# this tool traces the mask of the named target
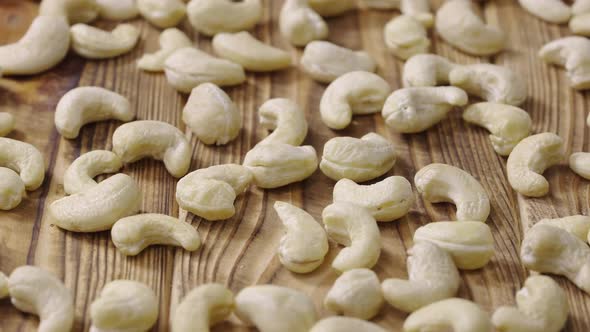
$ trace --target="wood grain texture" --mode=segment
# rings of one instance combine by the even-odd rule
[[[138,181],[143,191],[142,211],[179,216],[197,227],[205,244],[193,254],[172,247],[151,247],[136,257],[128,258],[117,252],[107,233],[81,234],[65,232],[52,225],[45,215],[48,205],[64,195],[62,180],[65,168],[80,154],[95,149],[111,149],[111,135],[119,123],[105,122],[85,126],[79,139],[67,140],[60,137],[53,124],[53,111],[60,97],[73,87],[93,85],[108,88],[129,98],[139,118],[166,121],[184,130],[194,146],[191,170],[223,163],[240,163],[247,151],[266,134],[258,125],[256,111],[263,102],[274,97],[291,98],[305,107],[310,128],[306,143],[314,146],[320,154],[326,140],[339,135],[361,136],[374,130],[393,142],[400,157],[390,175],[401,175],[411,180],[418,169],[432,162],[447,163],[464,169],[481,181],[492,201],[492,212],[488,221],[493,231],[496,253],[490,264],[480,270],[462,273],[460,296],[474,300],[491,313],[496,307],[514,303],[514,294],[521,286],[528,273],[520,262],[518,253],[523,232],[541,218],[589,213],[590,183],[573,174],[564,163],[545,172],[551,184],[551,193],[544,198],[530,199],[516,194],[509,186],[505,171],[506,160],[495,153],[489,142],[486,130],[463,123],[460,111],[454,112],[442,123],[422,134],[402,135],[387,130],[380,115],[355,117],[351,127],[341,131],[332,131],[321,122],[318,107],[325,85],[315,83],[295,67],[272,74],[249,74],[245,84],[226,90],[242,111],[244,127],[238,139],[225,147],[209,147],[200,143],[181,122],[181,111],[186,99],[167,84],[164,75],[144,73],[136,69],[135,60],[145,52],[157,49],[158,29],[139,19],[131,22],[141,30],[141,42],[131,53],[107,61],[86,61],[73,54],[51,71],[38,76],[0,79],[0,111],[12,112],[17,118],[16,131],[8,136],[34,144],[43,152],[47,167],[46,180],[41,188],[31,193],[16,210],[0,213],[0,270],[8,273],[22,264],[39,265],[57,274],[74,293],[76,311],[75,332],[89,329],[89,305],[107,282],[121,277],[145,282],[157,291],[160,301],[160,317],[153,331],[167,331],[170,313],[184,295],[195,286],[212,281],[226,284],[235,291],[252,284],[269,283],[297,288],[310,295],[322,317],[329,314],[322,306],[323,297],[337,276],[329,265],[339,248],[333,242],[324,264],[316,272],[306,275],[295,275],[281,266],[275,251],[283,231],[272,205],[275,200],[284,200],[302,207],[319,220],[323,208],[331,202],[334,182],[318,171],[306,181],[278,189],[265,191],[253,187],[236,201],[236,216],[227,221],[208,222],[179,210],[174,198],[176,180],[169,175],[160,161],[144,160],[125,167],[123,171]],[[545,23],[524,12],[513,0],[495,0],[482,5],[482,12],[488,21],[503,28],[509,39],[508,50],[495,57],[475,58],[459,52],[443,42],[433,32],[433,51],[459,63],[490,62],[505,65],[517,71],[527,80],[529,97],[523,108],[532,115],[535,132],[552,131],[564,138],[568,153],[590,150],[585,119],[590,96],[570,89],[563,70],[545,65],[535,55],[545,42],[569,34],[567,28]],[[362,10],[328,20],[331,41],[353,49],[365,49],[378,61],[380,74],[396,89],[401,87],[401,63],[385,51],[382,39],[382,27],[396,12]],[[416,203],[409,215],[396,222],[380,224],[383,244],[382,255],[375,269],[380,278],[406,277],[406,251],[412,244],[412,233],[427,222],[454,219],[454,206],[446,204],[427,204],[416,192]],[[36,3],[22,0],[0,0],[0,45],[18,40],[36,14]],[[562,278],[556,278],[567,293],[572,313],[564,331],[590,332],[590,297]],[[264,20],[253,31],[258,38],[291,51],[294,61],[300,58],[301,50],[292,48],[278,33],[277,20],[282,1],[265,0]],[[0,302],[0,331],[34,331],[37,320],[13,308],[7,299]],[[400,331],[405,315],[386,305],[374,321],[391,331]],[[201,49],[211,53],[210,39],[198,36],[185,21],[181,26]],[[233,318],[218,326],[214,331],[247,331]],[[100,21],[95,25],[110,29],[117,23]],[[432,3],[436,9],[443,0]]]

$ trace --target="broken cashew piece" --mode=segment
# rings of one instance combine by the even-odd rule
[[[0,167],[0,210],[4,210],[6,211],[11,210],[17,207],[21,202],[26,193],[25,188],[25,184],[16,172],[11,169],[3,167]]]
[[[441,56],[433,54],[417,54],[408,59],[404,64],[403,73],[403,87],[433,87],[439,85],[448,85],[450,73],[457,65],[451,62],[447,59]]]
[[[328,26],[321,16],[310,7],[307,0],[286,0],[281,9],[279,19],[279,27],[281,35],[293,45],[302,47],[315,40],[319,40],[327,38],[328,34]]]
[[[81,127],[89,123],[114,119],[125,122],[131,121],[135,117],[135,113],[131,108],[130,102],[126,98],[121,95],[106,89],[99,87],[79,87],[69,91],[63,96],[58,103],[55,112],[55,125],[59,133],[64,137],[68,139],[73,139],[78,137]]]
[[[465,332],[492,332],[493,328],[487,313],[481,309],[478,305],[468,300],[457,298],[452,298],[433,303],[421,308],[409,315],[404,323],[403,328],[404,332],[442,331]]]
[[[84,23],[88,23],[96,19],[99,15],[100,7],[96,0],[42,0],[39,7],[39,16],[45,16],[62,17],[66,19],[69,24]]]
[[[75,160],[66,170],[64,174],[63,183],[65,192],[70,195],[85,191],[97,185],[97,183],[93,178],[101,174],[118,172],[122,167],[122,162],[119,156],[110,151],[102,150],[93,150],[82,155]]]
[[[261,0],[244,0],[240,1],[226,0],[192,0],[187,6],[187,12],[190,23],[197,31],[208,36],[212,36],[221,32],[235,32],[249,30],[255,26],[261,20],[263,10]]]
[[[0,137],[6,136],[8,134],[14,129],[15,125],[15,120],[14,116],[10,113],[4,112],[0,112]]]
[[[70,28],[72,43],[72,49],[79,55],[85,58],[92,59],[105,59],[119,56],[129,52],[134,48],[139,39],[140,31],[131,24],[120,24],[113,30],[109,32],[84,24],[79,23]]]
[[[309,332],[386,332],[386,330],[382,328],[378,325],[374,323],[364,320],[350,317],[338,316],[331,316],[333,317],[328,317],[321,320],[316,323]]]
[[[307,136],[308,128],[308,124],[305,117],[305,114],[301,107],[291,100],[284,98],[277,98],[266,101],[259,109],[258,111],[260,126],[273,132],[260,141],[257,145],[270,144],[287,144],[295,146],[301,145]]]
[[[226,319],[233,311],[235,306],[233,293],[223,285],[214,283],[208,283],[195,288],[186,295],[175,309],[170,322],[171,326],[171,332],[209,332],[211,326],[215,325]]]
[[[570,6],[565,3],[561,0],[518,0],[519,4],[527,11],[531,14],[545,21],[559,24],[568,22],[571,16],[571,10]]]
[[[132,19],[138,16],[139,12],[136,4],[136,0],[95,0],[99,10],[99,17],[109,20],[115,20],[115,21]]]
[[[142,17],[155,26],[161,28],[170,28],[179,24],[184,18],[187,12],[186,6],[182,0],[137,0],[137,7]]]
[[[535,225],[539,225],[543,224],[563,229],[574,235],[583,241],[588,241],[590,244],[590,217],[582,215],[575,215],[566,217],[551,219],[543,219],[538,221]]]
[[[324,307],[329,310],[336,313],[361,319],[369,320],[378,314],[384,302],[380,283],[376,273],[369,269],[364,268],[347,270],[337,278],[324,299]]]
[[[569,166],[573,172],[586,179],[590,179],[590,153],[579,152],[577,153],[573,153],[569,158]]]
[[[341,15],[349,11],[356,9],[356,0],[309,0],[309,6],[320,15],[324,17],[332,17]]]
[[[41,153],[37,148],[30,144],[9,138],[0,137],[0,166],[9,168],[18,173],[28,191],[33,191],[37,189],[42,185],[45,175],[45,166],[44,159]]]
[[[219,33],[214,36],[212,40],[212,47],[216,54],[221,57],[242,65],[247,70],[257,72],[265,72],[274,71],[286,68],[291,65],[291,57],[289,53],[283,50],[264,43],[254,37],[247,30],[235,33]]]
[[[160,33],[159,40],[160,50],[154,53],[148,54],[144,54],[137,62],[137,67],[140,69],[153,72],[164,72],[165,62],[168,57],[177,50],[183,48],[190,47],[193,43],[184,32],[176,28],[169,28]]]
[[[402,15],[394,18],[385,25],[383,34],[386,46],[391,53],[402,60],[406,60],[411,57],[418,54],[428,53],[431,43],[428,37],[428,32],[421,22],[409,15]]]
[[[590,11],[582,14],[573,16],[569,23],[569,27],[572,32],[577,35],[590,36]]]
[[[571,36],[558,39],[545,44],[539,51],[539,57],[548,63],[563,67],[565,68],[568,77],[571,83],[572,88],[580,90],[590,89],[590,39],[577,36]]]
[[[527,137],[517,144],[508,158],[506,168],[509,182],[513,189],[525,196],[534,197],[540,197],[546,195],[549,190],[549,183],[542,174],[546,169],[559,163],[564,157],[564,147],[563,140],[558,136],[552,133],[542,133]]]

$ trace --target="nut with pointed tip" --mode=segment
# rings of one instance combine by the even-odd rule
[[[570,85],[575,89],[580,90],[590,89],[590,39],[577,36],[571,36],[558,39],[545,44],[539,51],[539,57],[549,64],[553,64],[565,68],[568,77],[570,81]]]
[[[547,225],[563,229],[574,235],[583,241],[588,241],[590,244],[590,217],[582,215],[574,215],[565,217],[552,219],[542,219],[538,221],[536,225]]]
[[[9,138],[0,137],[0,166],[9,168],[18,173],[22,181],[25,185],[26,190],[33,191],[37,189],[42,185],[45,175],[45,168],[44,159],[41,153],[37,148],[30,144]]]
[[[101,174],[118,172],[122,167],[122,162],[119,156],[110,151],[102,150],[93,150],[78,157],[65,171],[63,182],[65,192],[70,195],[84,191],[96,186],[97,182],[93,178]]]
[[[189,47],[192,45],[192,42],[184,32],[176,28],[169,28],[160,33],[159,40],[160,50],[154,53],[148,54],[144,54],[137,62],[137,67],[142,70],[154,72],[160,72],[164,71],[165,65],[164,65],[167,58],[178,49]]]
[[[257,145],[270,144],[287,144],[295,146],[301,145],[307,136],[308,126],[303,109],[293,101],[285,98],[277,98],[266,101],[259,109],[258,112],[259,118],[259,122],[263,128],[273,132],[260,141]]]
[[[248,31],[243,31],[235,33],[219,33],[214,36],[212,40],[212,47],[216,54],[221,57],[242,65],[247,70],[257,72],[265,72],[274,71],[286,68],[291,65],[291,57],[289,53],[285,51],[262,42],[254,37]]]
[[[309,6],[320,15],[324,17],[332,17],[341,15],[352,10],[356,9],[356,4],[355,0],[309,0]]]
[[[481,309],[478,305],[468,300],[457,298],[452,298],[433,303],[419,309],[408,316],[405,321],[403,327],[404,332],[442,331],[465,332],[492,332],[493,328],[487,313]]]
[[[0,300],[9,296],[8,279],[8,277],[2,272],[0,272]]]
[[[569,158],[569,166],[573,172],[586,179],[590,179],[590,153],[579,152],[577,153],[573,153]]]
[[[378,325],[374,323],[364,320],[350,317],[338,316],[331,316],[333,317],[328,317],[321,320],[316,323],[309,332],[386,332],[386,330],[382,328]]]
[[[408,59],[404,65],[403,72],[403,83],[404,87],[431,87],[439,85],[445,85],[449,84],[449,80],[450,72],[458,65],[441,56],[433,54],[417,54]]]
[[[412,16],[406,15],[402,15],[393,18],[385,25],[383,33],[386,47],[387,47],[390,53],[403,60],[406,60],[414,55],[428,53],[431,43],[428,37],[428,32],[421,22],[416,19]]]
[[[96,0],[42,0],[39,7],[39,16],[43,16],[64,17],[70,24],[81,23],[88,23],[96,19],[99,14],[100,7],[96,2]]]
[[[565,3],[561,0],[518,0],[519,4],[527,11],[531,14],[545,21],[559,24],[568,22],[572,14],[570,6]]]
[[[6,112],[0,112],[0,137],[6,136],[8,134],[14,129],[15,125],[15,120],[14,116],[10,113]]]
[[[95,0],[99,10],[99,16],[104,19],[111,20],[115,20],[115,21],[132,19],[138,16],[139,12],[136,4],[136,0]]]
[[[240,1],[226,0],[191,0],[187,6],[187,12],[189,20],[194,29],[203,34],[208,36],[212,36],[221,32],[235,32],[249,30],[255,26],[261,20],[263,10],[261,0],[244,0]]]
[[[171,326],[171,332],[209,332],[211,326],[218,324],[227,318],[232,312],[235,306],[233,293],[223,285],[214,283],[209,283],[197,287],[192,290],[184,297],[176,308],[173,314],[170,322]]]
[[[328,26],[321,16],[310,7],[307,0],[286,0],[281,9],[279,19],[279,27],[281,35],[293,45],[302,47],[315,40],[319,40],[327,38],[328,34]]]
[[[137,7],[142,17],[155,26],[161,28],[168,28],[176,26],[183,20],[186,15],[187,11],[185,3],[181,0],[137,0]]]
[[[573,16],[569,23],[569,27],[572,32],[577,35],[590,36],[590,12],[582,14]]]
[[[376,274],[372,270],[364,268],[347,270],[337,278],[324,299],[324,307],[327,309],[336,313],[361,319],[369,320],[378,314],[384,302],[383,296],[379,280]]]
[[[11,210],[17,207],[21,202],[23,198],[26,194],[25,188],[25,184],[16,172],[11,169],[3,167],[0,167],[0,210],[4,210],[6,211]]]
[[[78,23],[71,27],[70,31],[72,42],[72,49],[79,55],[88,59],[105,59],[119,56],[129,52],[135,47],[139,39],[140,31],[131,24],[120,24],[110,32],[93,27],[82,23]]]

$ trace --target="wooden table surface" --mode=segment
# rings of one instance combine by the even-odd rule
[[[396,165],[388,174],[400,175],[412,180],[416,171],[432,162],[446,163],[466,170],[478,179],[490,195],[492,208],[488,223],[493,230],[496,252],[491,262],[479,271],[461,272],[462,281],[459,296],[473,300],[490,313],[499,306],[514,304],[514,295],[529,273],[519,261],[519,247],[525,230],[540,219],[589,213],[590,183],[571,172],[565,161],[545,173],[551,184],[551,194],[533,200],[516,194],[508,184],[505,169],[506,160],[495,153],[484,129],[465,124],[458,109],[438,125],[422,134],[400,135],[387,129],[380,115],[356,117],[348,129],[336,132],[329,129],[321,122],[318,107],[325,85],[316,83],[295,67],[271,74],[248,74],[246,84],[226,90],[242,111],[244,127],[238,139],[224,147],[209,147],[200,143],[181,122],[181,111],[187,97],[178,93],[168,84],[163,74],[151,74],[137,70],[135,62],[143,53],[156,50],[159,30],[138,18],[131,22],[141,30],[141,42],[130,54],[104,61],[87,61],[71,53],[58,67],[46,73],[30,77],[9,77],[0,79],[0,110],[16,115],[16,131],[7,136],[34,144],[44,154],[47,171],[44,186],[29,194],[19,207],[9,212],[0,212],[0,270],[8,273],[22,264],[34,264],[52,271],[62,278],[75,297],[75,331],[87,330],[90,326],[89,305],[107,282],[119,278],[138,280],[151,286],[159,296],[160,314],[153,331],[167,331],[170,313],[189,290],[206,282],[222,282],[236,292],[249,285],[269,283],[297,288],[311,296],[321,316],[330,314],[322,307],[323,297],[338,275],[329,266],[339,249],[333,242],[324,264],[312,274],[296,275],[281,266],[276,251],[283,229],[272,207],[274,201],[283,200],[302,207],[320,221],[323,208],[331,203],[334,182],[318,171],[307,181],[272,190],[263,190],[253,187],[236,201],[237,215],[226,221],[208,222],[179,210],[174,195],[176,180],[169,175],[160,161],[144,160],[127,166],[122,170],[137,180],[143,191],[142,211],[179,216],[198,228],[204,243],[201,249],[192,253],[172,247],[151,247],[136,257],[125,257],[116,250],[107,232],[85,234],[66,232],[51,224],[46,214],[49,203],[64,196],[62,181],[64,170],[80,154],[96,149],[111,149],[111,135],[119,123],[113,121],[87,125],[76,140],[65,140],[58,135],[53,122],[54,108],[63,93],[77,86],[101,86],[115,91],[129,98],[140,119],[167,121],[183,129],[193,145],[192,170],[224,163],[240,163],[248,150],[266,134],[258,125],[257,108],[270,97],[292,98],[305,108],[310,128],[306,143],[314,146],[320,154],[326,140],[339,135],[359,137],[374,130],[394,143],[399,156]],[[536,57],[537,50],[545,43],[569,34],[567,27],[545,23],[523,11],[514,0],[495,0],[482,5],[482,12],[489,23],[501,26],[508,35],[508,49],[493,58],[477,58],[460,53],[433,35],[433,51],[459,63],[491,62],[512,68],[527,80],[529,97],[523,107],[532,116],[534,132],[554,132],[564,138],[568,153],[589,150],[589,130],[585,123],[590,96],[570,89],[563,70],[545,64]],[[396,89],[400,88],[402,63],[386,52],[382,37],[382,27],[397,11],[358,11],[328,20],[331,41],[353,49],[364,49],[378,61],[380,74]],[[454,220],[454,207],[449,204],[428,204],[415,192],[416,202],[408,215],[397,222],[380,224],[383,246],[381,257],[374,269],[381,278],[406,277],[406,250],[412,246],[412,234],[420,226],[433,221]],[[26,30],[37,11],[36,2],[21,0],[0,0],[0,44],[15,42]],[[590,332],[590,297],[563,278],[555,278],[567,293],[571,313],[565,331]],[[278,33],[277,20],[282,1],[265,0],[264,19],[253,31],[257,37],[291,52],[294,60],[301,56],[301,50],[291,47]],[[0,331],[34,331],[38,319],[15,310],[7,299],[0,302]],[[386,305],[374,321],[391,331],[400,331],[406,315]],[[185,21],[180,27],[189,34],[199,48],[211,52],[210,39],[194,33]],[[235,317],[218,326],[215,331],[245,330]],[[109,29],[115,26],[114,22],[98,21],[95,25]],[[435,1],[435,9],[443,2]]]

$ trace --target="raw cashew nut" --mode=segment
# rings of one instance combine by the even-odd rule
[[[398,309],[405,312],[413,312],[427,305],[444,299],[453,297],[458,291],[460,284],[460,278],[459,273],[450,255],[444,250],[435,244],[428,242],[415,243],[412,248],[408,250],[407,267],[409,280],[397,279],[392,278],[384,280],[382,284],[383,295],[389,304]]]
[[[569,166],[573,172],[586,179],[590,179],[590,153],[579,152],[577,153],[573,153],[569,158]]]
[[[381,181],[371,185],[358,185],[354,181],[347,179],[342,179],[337,182],[333,191],[333,198],[335,202],[345,202],[358,205],[368,209],[376,220],[384,222],[396,220],[407,214],[414,202],[414,197],[410,182],[401,176],[391,176]]]
[[[449,79],[450,73],[457,65],[451,62],[447,59],[441,56],[433,54],[417,54],[408,59],[404,64],[403,73],[403,83],[404,87],[426,87],[449,84]]]
[[[154,53],[148,54],[144,54],[137,62],[137,67],[143,70],[155,72],[159,72],[164,71],[165,66],[164,65],[167,58],[178,49],[189,47],[192,45],[192,42],[184,32],[176,28],[169,28],[160,33],[159,40],[160,50]]]
[[[95,150],[84,154],[77,158],[65,171],[63,182],[65,192],[70,195],[85,191],[97,185],[97,183],[93,178],[101,174],[108,173],[115,173],[119,171],[123,165],[120,157],[111,151],[101,150]]]
[[[539,52],[539,57],[548,63],[560,66],[565,68],[572,87],[578,90],[590,89],[590,40],[586,38],[582,37],[571,36],[555,40],[544,45]]]
[[[313,271],[322,264],[329,248],[328,241],[326,233],[320,224],[310,215],[304,210],[285,202],[276,201],[274,205],[274,209],[286,230],[285,235],[281,238],[278,250],[279,258],[282,264],[291,271],[297,273],[307,273]]]
[[[523,195],[531,197],[540,197],[546,195],[549,190],[549,183],[542,174],[546,169],[559,163],[564,157],[564,149],[563,140],[558,136],[552,133],[542,133],[525,138],[515,146],[508,159],[506,167],[507,171],[508,179],[512,188]]]
[[[459,269],[472,270],[481,268],[489,262],[494,253],[494,240],[490,228],[484,223],[477,221],[466,221],[458,222],[454,221],[446,222],[442,221],[440,222],[430,223],[419,228],[415,231],[413,239],[415,244],[426,242],[430,242],[435,244],[449,253],[453,259],[455,264]]]
[[[383,107],[382,114],[388,126],[401,133],[416,133],[421,132],[435,125],[444,119],[451,110],[456,106],[462,106],[466,105],[468,101],[468,97],[464,90],[454,87],[411,87],[397,90],[388,97]]]
[[[11,169],[3,167],[0,167],[0,210],[11,210],[17,207],[21,202],[26,193],[25,190],[25,184],[16,172]]]
[[[55,124],[58,131],[63,137],[70,139],[76,138],[79,134],[81,127],[89,123],[113,119],[125,122],[131,121],[135,117],[135,113],[131,108],[130,102],[124,97],[112,91],[99,87],[79,87],[69,91],[62,97],[57,105],[55,112]]]
[[[64,59],[68,51],[70,43],[70,34],[69,27],[64,17],[60,16],[38,16],[33,21],[31,25],[25,34],[18,42],[6,45],[0,46],[0,67],[3,75],[32,75],[41,73],[54,67]]]
[[[377,223],[368,210],[353,204],[341,202],[335,202],[324,209],[322,215],[324,226],[330,238],[346,247],[341,250],[332,263],[332,267],[338,271],[343,272],[358,268],[370,268],[374,266],[379,258],[381,250],[381,239],[379,230]]]
[[[0,300],[9,296],[8,279],[8,278],[4,273],[0,272]]]
[[[363,71],[374,72],[376,69],[376,64],[369,54],[363,51],[354,51],[326,41],[311,41],[305,48],[301,60],[301,68],[314,80],[324,83],[330,83],[340,76],[353,71]]]
[[[403,332],[445,331],[462,332],[492,332],[493,328],[487,313],[482,310],[478,305],[470,301],[458,298],[452,298],[436,302],[423,307],[409,315],[403,325]]]
[[[279,332],[283,331],[296,332],[307,332],[313,326],[317,319],[314,305],[310,298],[305,294],[296,290],[284,287],[272,285],[258,285],[244,288],[237,295],[235,299],[236,306],[235,313],[242,321],[248,325],[254,325],[261,332]]]
[[[571,10],[569,6],[561,0],[519,0],[520,5],[526,10],[533,15],[545,21],[559,24],[568,22],[571,16]]]
[[[99,10],[99,17],[109,20],[126,20],[135,18],[139,13],[136,3],[136,0],[95,0]]]
[[[58,278],[51,273],[35,266],[25,265],[17,268],[12,272],[8,280],[8,289],[11,299],[12,304],[18,309],[24,312],[38,315],[40,320],[38,332],[66,332],[71,331],[74,320],[74,311],[73,298],[70,292]]]
[[[6,136],[9,133],[14,129],[15,124],[15,120],[14,116],[10,113],[4,112],[0,112],[0,137]]]
[[[136,214],[141,206],[141,193],[139,187],[132,178],[124,174],[117,174],[84,191],[55,201],[49,206],[49,213],[54,223],[61,228],[74,232],[95,232],[109,230],[116,221],[124,217]]]
[[[501,332],[513,332],[511,331],[534,332],[540,331],[547,332],[560,332],[565,325],[568,317],[569,311],[566,294],[556,282],[552,278],[545,276],[538,275],[528,277],[523,288],[516,293],[516,298],[517,308],[513,307],[502,306],[495,311],[492,318],[492,322],[495,328]]]
[[[129,52],[135,47],[139,39],[140,31],[131,24],[119,24],[116,28],[109,32],[84,24],[79,23],[72,26],[70,30],[72,42],[72,49],[79,55],[85,58],[92,59],[105,59],[119,56]]]
[[[237,107],[226,93],[216,85],[211,83],[203,83],[193,89],[183,110],[183,121],[196,135],[205,144],[225,145],[237,137],[242,126],[242,117]]]
[[[331,139],[325,144],[320,167],[323,173],[330,178],[337,181],[341,179],[346,178],[356,182],[364,182],[378,177],[386,173],[392,168],[396,161],[396,154],[393,145],[385,138],[375,133],[370,133],[358,139],[351,137],[336,137]]]
[[[308,0],[285,0],[279,16],[279,27],[281,35],[291,43],[296,46],[304,46],[313,41],[327,38],[329,32],[327,24],[319,14],[309,7]]]
[[[309,0],[309,6],[320,15],[324,17],[332,17],[341,15],[346,12],[356,9],[356,4],[355,0]]]
[[[405,60],[415,55],[419,54],[428,53],[431,43],[428,37],[427,31],[423,24],[412,16],[406,15],[402,15],[394,18],[385,25],[383,34],[384,34],[385,45],[392,54],[401,59]]]
[[[348,316],[369,320],[378,314],[384,302],[383,296],[379,280],[376,274],[372,270],[364,268],[347,270],[340,276],[336,280],[324,299],[324,307],[331,311]]]
[[[195,288],[188,293],[182,300],[174,312],[170,321],[172,332],[210,332],[210,327],[224,320],[231,314],[234,309],[234,297],[231,291],[221,284],[209,283]]]
[[[30,144],[9,138],[0,137],[0,167],[7,167],[18,173],[28,191],[33,191],[39,188],[43,182],[45,174],[45,168],[44,159],[41,153],[37,148]]]
[[[308,125],[306,120],[304,111],[294,102],[285,98],[277,98],[266,101],[259,109],[258,111],[260,126],[273,132],[259,142],[258,145],[267,144],[287,144],[295,146],[301,145],[305,139],[308,131]]]
[[[227,219],[232,217],[235,213],[234,203],[236,196],[244,192],[251,183],[253,178],[251,173],[247,168],[240,165],[232,164],[224,164],[197,170],[190,173],[178,181],[176,192],[176,199],[180,207],[196,215],[211,221]]]
[[[508,156],[516,145],[523,139],[530,135],[532,128],[532,120],[528,113],[517,107],[509,105],[496,103],[484,102],[471,105],[463,112],[463,119],[468,122],[484,127],[491,132],[489,138],[495,151],[502,156]]]
[[[286,68],[291,65],[291,57],[289,53],[283,50],[264,43],[254,37],[247,30],[235,33],[217,33],[212,40],[212,46],[215,53],[221,57],[242,65],[247,70],[258,72],[266,72],[278,70]]]
[[[333,81],[327,88],[321,98],[320,107],[321,119],[327,126],[333,129],[344,129],[351,123],[353,114],[360,115],[378,113],[382,108],[385,100],[391,91],[389,84],[382,78],[374,73],[363,71],[355,71],[344,74]]]
[[[577,15],[573,17],[572,18],[569,22],[569,27],[572,32],[577,35],[590,36],[590,13],[586,13],[578,15]]]
[[[185,175],[188,171],[191,160],[191,148],[190,144],[182,132],[177,128],[165,122],[145,120],[127,123],[117,128],[113,134],[112,143],[114,152],[121,157],[123,163],[131,163],[148,156],[158,160],[163,160],[168,172],[175,177],[179,178]]]
[[[278,188],[292,183],[302,181],[312,175],[318,167],[318,161],[315,149],[311,146],[294,146],[287,144],[263,144],[255,147],[246,154],[243,164],[252,172],[256,186],[266,189]]]
[[[188,17],[191,24],[196,30],[205,35],[211,36],[221,32],[236,32],[251,29],[259,22],[262,16],[262,5],[260,0],[244,0],[240,1],[226,0],[192,0],[187,6]]]
[[[98,5],[96,0],[42,0],[39,7],[39,16],[45,16],[64,17],[70,24],[81,23],[87,23],[96,19],[99,13],[100,6]]]
[[[114,280],[105,285],[97,299],[92,302],[90,309],[90,314],[92,322],[91,330],[97,332],[112,332],[147,331],[156,323],[158,316],[158,300],[153,290],[145,284],[139,282],[128,280]]]
[[[589,231],[590,233],[590,217],[582,215],[574,215],[561,218],[549,219],[543,219],[538,221],[535,225],[539,225],[543,224],[563,229],[576,236],[581,240],[590,242]]]
[[[169,28],[178,25],[184,18],[187,12],[186,6],[182,0],[137,0],[137,7],[141,15],[150,23],[160,28]]]

